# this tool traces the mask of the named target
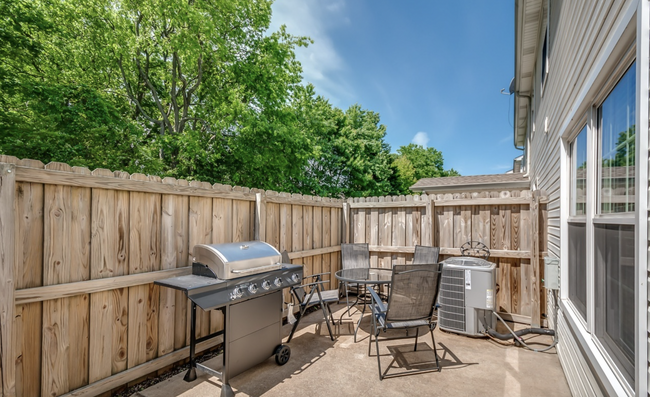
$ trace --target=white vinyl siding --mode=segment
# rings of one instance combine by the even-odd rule
[[[536,125],[540,131],[531,136],[527,153],[531,183],[548,197],[547,256],[561,258],[561,231],[563,227],[561,215],[561,187],[567,189],[560,178],[561,168],[560,161],[567,153],[560,136],[577,127],[574,123],[586,113],[593,104],[582,103],[589,87],[602,86],[604,82],[600,76],[594,81],[594,70],[601,67],[595,64],[602,61],[602,53],[611,44],[612,36],[629,17],[630,3],[609,0],[596,2],[574,1],[552,1],[549,42],[552,49],[548,64],[552,74],[545,83],[543,97],[535,91],[531,105],[535,120],[529,121],[529,126]],[[558,353],[572,391],[573,395],[599,395],[603,386],[609,394],[613,389],[599,384],[565,318],[566,313],[559,311],[558,330],[560,338]],[[534,87],[541,87],[541,60],[538,54]],[[547,318],[553,319],[552,295],[548,294]],[[548,133],[540,133],[546,118],[548,119]],[[545,20],[540,31],[540,53],[544,30]]]

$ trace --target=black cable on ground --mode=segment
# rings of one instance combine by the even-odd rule
[[[544,352],[549,350],[556,346],[558,342],[557,332],[555,330],[538,328],[530,328],[517,331],[513,331],[503,319],[494,311],[495,316],[502,322],[509,332],[511,334],[502,334],[490,329],[486,332],[488,336],[501,340],[508,340],[514,338],[515,342],[534,352]],[[554,335],[553,343],[545,348],[541,349],[535,349],[527,345],[521,336],[528,334]],[[557,312],[558,308],[557,301],[557,291],[553,289],[554,304],[555,302],[554,313],[554,324],[557,329]]]

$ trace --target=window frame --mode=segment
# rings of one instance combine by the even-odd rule
[[[639,233],[638,219],[640,207],[639,184],[643,176],[635,172],[635,204],[633,212],[601,214],[598,208],[600,202],[596,190],[600,188],[602,167],[599,163],[601,138],[598,119],[600,107],[605,101],[633,63],[637,61],[636,85],[638,86],[639,64],[636,57],[636,40],[625,49],[603,83],[598,84],[600,88],[592,98],[591,105],[582,117],[576,117],[569,134],[563,134],[563,159],[561,167],[565,170],[562,175],[572,175],[575,148],[573,144],[585,125],[587,129],[587,176],[586,187],[587,191],[585,215],[572,215],[572,176],[567,177],[562,185],[569,193],[564,196],[564,202],[568,209],[562,217],[564,219],[562,230],[563,238],[562,261],[564,269],[561,276],[566,279],[562,284],[561,305],[567,313],[574,330],[586,344],[599,353],[595,356],[591,353],[587,354],[601,363],[605,363],[624,390],[629,394],[639,387],[639,382],[645,382],[647,378],[640,377],[648,367],[639,369],[640,355],[644,361],[647,356],[636,349],[631,376],[634,382],[630,383],[625,365],[610,349],[616,343],[607,343],[605,337],[596,336],[596,301],[595,290],[596,276],[594,232],[597,225],[613,224],[634,226],[635,234]],[[587,306],[585,319],[569,295],[570,286],[568,265],[569,223],[584,223],[586,227],[587,273]],[[639,122],[640,111],[637,107],[635,122],[637,126],[636,137],[636,164],[642,164],[643,159],[639,154],[639,143],[643,136],[638,129],[644,127]],[[639,310],[647,310],[646,306],[639,308],[639,284],[635,279],[635,329],[639,327]],[[640,264],[639,251],[635,245],[635,277],[639,270]],[[638,89],[634,103],[639,106]],[[638,348],[639,338],[635,333],[635,343]],[[644,343],[646,338],[641,337]]]

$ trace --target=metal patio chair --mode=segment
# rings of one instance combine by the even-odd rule
[[[319,304],[322,310],[331,340],[334,341],[331,324],[336,324],[330,306],[331,303],[338,303],[340,300],[340,292],[338,289],[322,291],[322,285],[329,282],[329,280],[322,280],[322,276],[331,274],[329,273],[320,273],[303,277],[303,284],[291,288],[292,299],[298,304],[300,310],[297,314],[296,322],[294,323],[290,334],[286,343],[290,342],[302,318],[308,309]],[[282,254],[282,259],[283,263],[290,263],[286,249]],[[312,279],[306,283],[304,281]]]
[[[434,314],[435,305],[441,280],[442,264],[417,264],[415,265],[394,265],[388,302],[384,303],[376,292],[371,288],[366,289],[371,296],[372,329],[369,339],[369,356],[371,351],[373,335],[376,347],[380,381],[387,377],[393,377],[425,372],[440,371],[439,359],[433,332],[437,324]],[[379,351],[379,333],[391,330],[407,330],[406,336],[387,337],[382,340],[389,340],[415,338],[414,351],[416,351],[420,327],[427,327],[431,335],[436,363],[435,368],[417,369],[390,375],[383,374],[381,368],[381,361]],[[415,334],[410,336],[408,331],[415,328]]]
[[[366,243],[354,243],[350,244],[341,244],[341,261],[342,259],[341,268],[343,269],[366,268],[370,267],[369,245]],[[340,294],[345,294],[348,314],[349,316],[349,293],[354,292],[357,296],[355,304],[359,302],[359,297],[361,293],[359,284],[342,283],[341,282],[340,287],[345,289]]]
[[[413,264],[437,264],[439,257],[440,247],[425,246],[416,244],[414,254]]]

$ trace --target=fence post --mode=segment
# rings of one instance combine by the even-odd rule
[[[541,321],[540,294],[540,279],[541,277],[539,255],[539,203],[540,191],[534,191],[531,198],[530,209],[531,225],[532,231],[531,262],[532,271],[531,284],[531,304],[532,308],[531,313],[531,327],[540,327]]]
[[[15,237],[14,233],[15,219],[14,209],[15,203],[15,164],[0,164],[0,361],[0,388],[4,397],[15,397],[15,366],[13,361],[14,355],[12,343],[15,305],[14,298],[14,257]]]
[[[255,204],[255,214],[254,237],[255,240],[266,241],[265,231],[266,215],[266,205],[265,194],[263,197],[263,193],[259,192],[255,194],[256,199]]]
[[[425,227],[427,231],[426,240],[427,241],[423,241],[424,245],[433,246],[435,238],[434,235],[433,221],[434,219],[433,215],[434,205],[434,201],[431,195],[425,195],[427,202],[426,208]]]
[[[350,210],[348,202],[343,202],[342,215],[342,232],[341,237],[342,243],[349,243],[350,241],[349,231],[350,227],[349,222]]]

